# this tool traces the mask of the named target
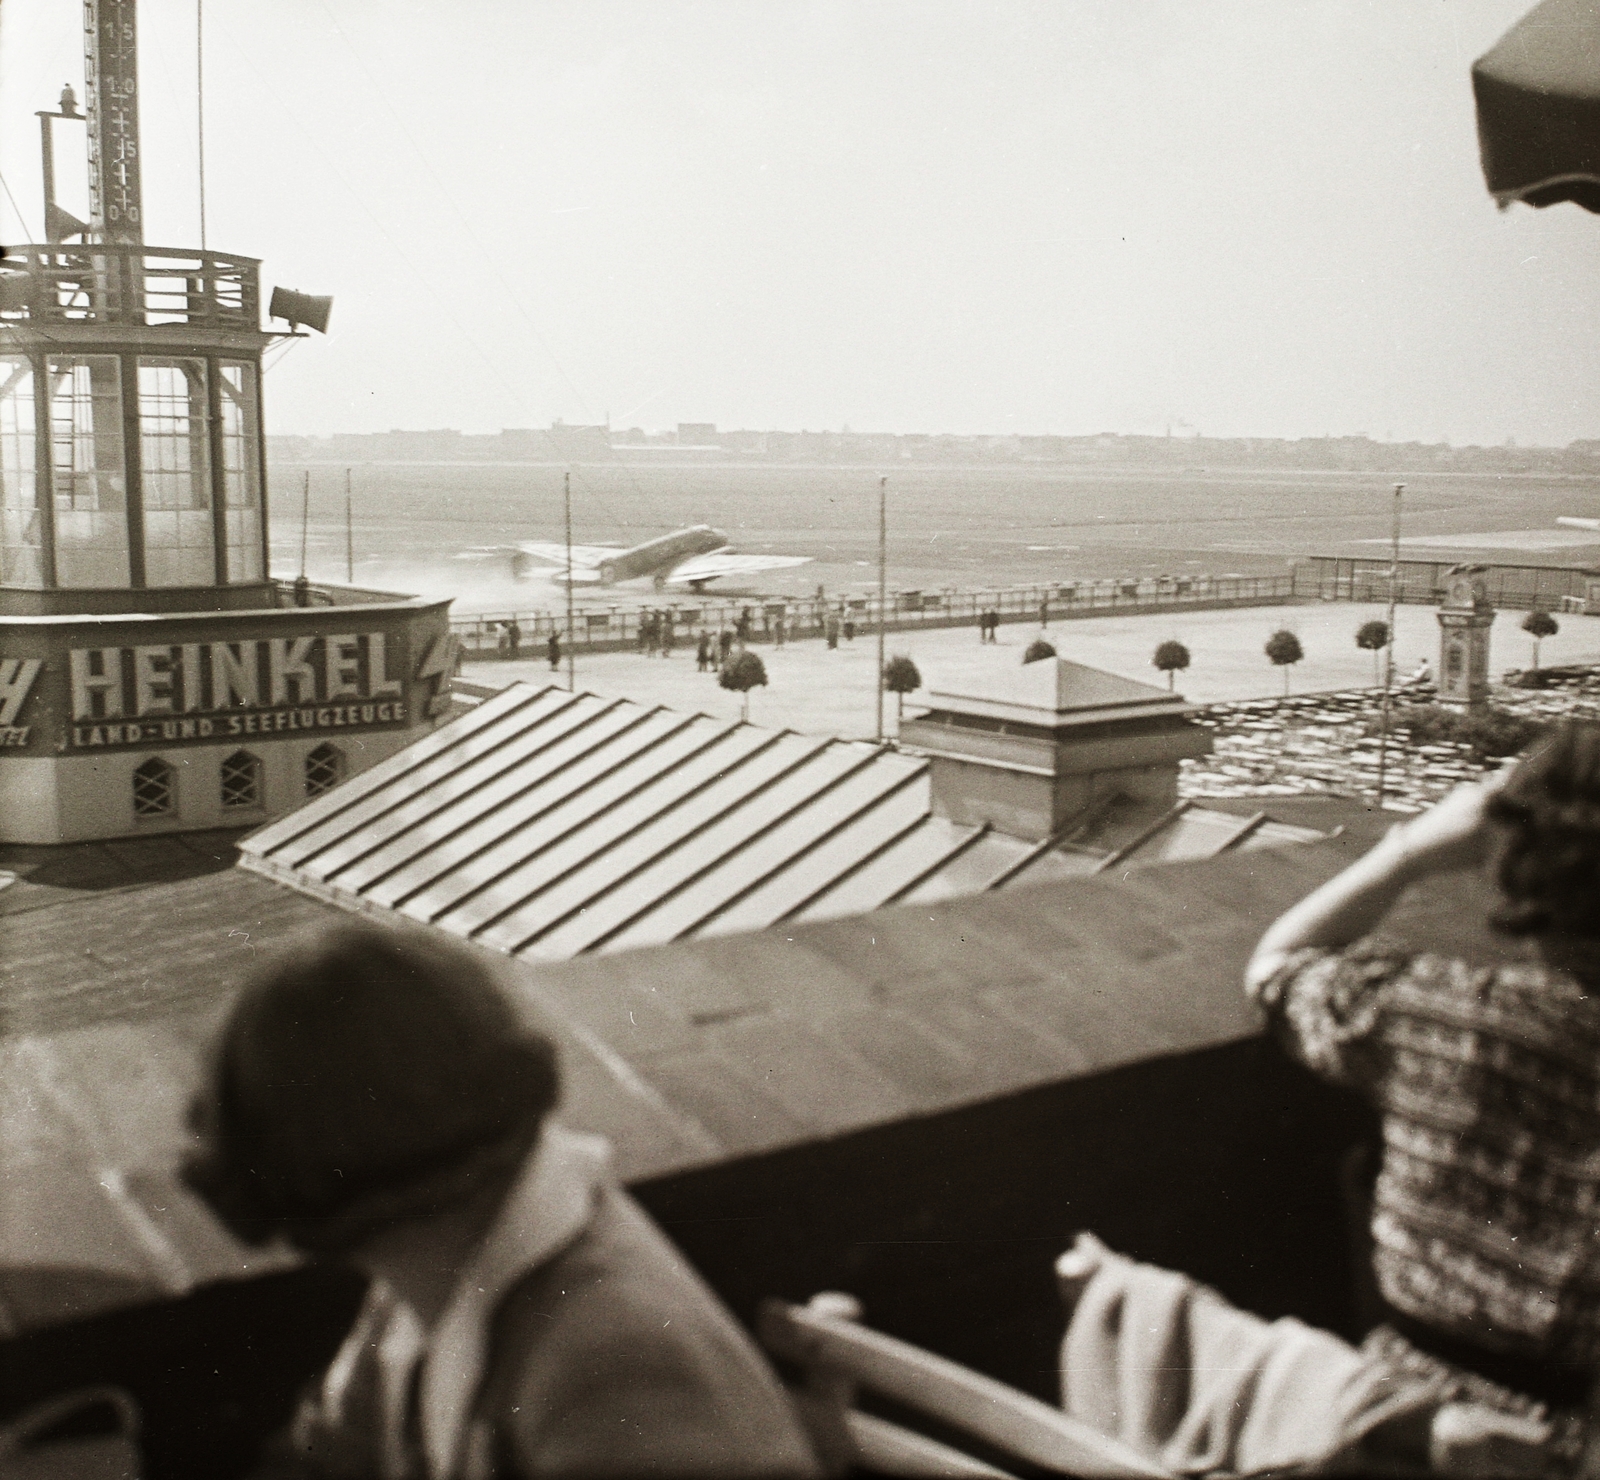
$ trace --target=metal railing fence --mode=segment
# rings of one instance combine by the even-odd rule
[[[1561,611],[1568,598],[1583,598],[1591,572],[1579,567],[1508,564],[1488,564],[1485,572],[1490,602],[1498,609]],[[1295,567],[1299,595],[1313,599],[1371,603],[1388,601],[1391,563],[1385,558],[1312,556]],[[1404,559],[1399,562],[1397,600],[1407,604],[1437,604],[1442,597],[1445,578],[1456,562]]]
[[[19,326],[31,323],[150,325],[178,323],[215,328],[260,330],[259,266],[256,260],[218,252],[115,243],[72,244],[54,243],[8,246],[0,263],[0,322]]]
[[[1175,608],[1197,609],[1272,604],[1298,599],[1295,576],[1207,576],[1084,580],[983,589],[899,590],[887,593],[887,632],[976,625],[981,612],[995,612],[1003,623],[1055,621],[1112,613],[1136,614]],[[674,645],[696,642],[702,629],[715,638],[725,630],[752,642],[773,643],[783,641],[827,639],[831,623],[840,639],[849,623],[857,637],[877,632],[878,600],[876,595],[721,600],[667,598],[652,606],[583,606],[575,614],[577,652],[623,651],[643,644],[642,624],[654,613],[665,630],[669,621]],[[451,624],[468,660],[513,655],[503,651],[502,629],[513,620],[519,629],[515,657],[535,658],[554,630],[565,647],[569,640],[562,610],[490,612],[454,618]]]

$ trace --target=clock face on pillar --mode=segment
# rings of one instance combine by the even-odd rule
[[[1446,604],[1455,607],[1470,607],[1475,604],[1472,577],[1464,573],[1451,576],[1448,581],[1446,589]]]

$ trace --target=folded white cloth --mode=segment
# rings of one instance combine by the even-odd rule
[[[1437,1386],[1369,1357],[1335,1336],[1289,1318],[1268,1322],[1232,1306],[1216,1292],[1176,1273],[1133,1261],[1089,1241],[1080,1241],[1080,1249],[1097,1255],[1095,1269],[1078,1299],[1060,1351],[1063,1410],[1124,1441],[1177,1474],[1247,1473],[1309,1467],[1324,1473],[1367,1470],[1373,1458],[1361,1446],[1374,1429],[1415,1413],[1422,1436],[1440,1395]]]

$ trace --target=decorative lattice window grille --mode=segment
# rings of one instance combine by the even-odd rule
[[[157,757],[152,757],[139,765],[133,772],[133,806],[135,815],[141,817],[170,815],[176,809],[176,774],[171,765]]]
[[[305,758],[305,792],[308,797],[316,797],[335,787],[346,777],[346,761],[343,753],[338,747],[324,742],[308,752]]]
[[[221,803],[224,809],[254,808],[261,805],[261,762],[256,756],[244,751],[238,751],[224,759],[221,766]]]

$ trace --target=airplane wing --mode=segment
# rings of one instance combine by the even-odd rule
[[[576,573],[597,567],[605,559],[615,555],[623,547],[616,545],[582,545],[574,544],[571,548],[572,564]],[[523,553],[565,568],[567,564],[567,545],[559,543],[534,541],[526,541],[518,544],[513,548]]]
[[[1559,525],[1593,531],[1600,531],[1600,518],[1588,518],[1572,516],[1559,516],[1555,522]]]
[[[733,575],[753,573],[766,570],[792,567],[811,562],[811,557],[753,555],[717,552],[692,557],[675,567],[667,577],[668,584],[683,584]]]

